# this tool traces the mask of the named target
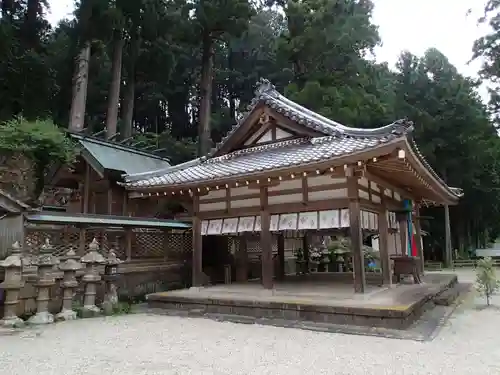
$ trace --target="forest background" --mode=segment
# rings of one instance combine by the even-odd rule
[[[14,136],[0,143],[0,148],[19,148],[18,129],[25,129],[24,140],[32,138],[29,131],[36,131],[39,142],[51,141],[54,148],[68,146],[57,144],[51,126],[95,132],[105,130],[107,137],[119,140],[133,136],[148,145],[163,149],[174,164],[205,154],[235,123],[254,95],[255,85],[260,78],[267,78],[285,95],[309,108],[348,126],[369,128],[388,124],[405,116],[415,122],[414,138],[429,162],[449,185],[462,188],[465,195],[458,206],[450,208],[453,246],[464,256],[471,249],[488,246],[500,235],[500,139],[497,132],[500,100],[497,87],[500,77],[500,0],[488,0],[482,22],[489,24],[489,32],[477,40],[470,58],[480,58],[483,63],[479,79],[464,78],[439,49],[429,49],[421,57],[403,51],[394,69],[373,59],[373,52],[382,41],[372,18],[374,3],[369,0],[82,0],[75,3],[75,15],[53,27],[48,21],[48,0],[0,0],[0,131],[13,131]],[[438,259],[444,246],[444,217],[442,208],[427,208],[422,215],[434,218],[425,223],[427,252],[433,249]],[[482,78],[489,81],[489,103],[484,104],[477,92]],[[38,119],[37,128],[28,125]]]

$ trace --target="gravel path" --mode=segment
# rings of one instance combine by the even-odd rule
[[[0,336],[0,369],[3,374],[16,375],[86,375],[196,374],[233,375],[241,374],[272,375],[318,374],[381,375],[386,374],[431,375],[500,374],[500,309],[477,310],[466,304],[455,313],[436,339],[430,342],[423,342],[315,332],[282,328],[221,323],[204,319],[184,318],[143,314],[83,320],[57,324],[37,331],[31,330],[18,336]]]

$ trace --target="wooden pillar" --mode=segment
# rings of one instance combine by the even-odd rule
[[[352,169],[346,170],[347,179],[349,206],[350,230],[350,235],[352,250],[354,278],[354,288],[356,293],[364,293],[366,288],[366,284],[364,264],[364,259],[362,247],[361,209],[360,205],[358,187],[358,177],[355,176]]]
[[[202,242],[201,225],[201,221],[199,217],[199,196],[193,196],[193,207],[192,230],[193,251],[192,268],[192,287],[198,287],[202,286]]]
[[[417,250],[417,255],[420,259],[419,267],[419,271],[422,275],[424,272],[424,254],[422,244],[421,226],[420,217],[419,205],[417,203],[415,206],[414,222],[415,232],[415,243]]]
[[[273,289],[273,273],[272,244],[272,239],[270,229],[270,214],[268,208],[268,192],[267,187],[260,187],[260,203],[261,209],[260,213],[261,221],[261,239],[260,243],[262,251],[261,261],[262,265],[262,283],[265,289]]]
[[[133,233],[132,228],[126,228],[125,231],[125,248],[126,260],[129,261],[131,260],[132,254],[132,235]]]
[[[281,232],[277,237],[278,262],[278,270],[277,279],[280,280],[284,280],[285,276],[285,240],[284,236]]]
[[[303,253],[304,269],[302,270],[303,272],[308,274],[309,272],[309,263],[310,259],[309,248],[309,237],[307,232],[306,230],[302,239]]]
[[[386,200],[385,196],[384,189],[381,189],[381,200],[382,210],[378,214],[379,243],[379,251],[384,285],[392,285],[392,274],[390,257],[389,252],[389,229],[388,216],[389,214],[385,200]]]
[[[87,162],[86,164],[85,171],[85,175],[83,185],[83,202],[82,213],[89,213],[90,190],[90,180],[91,170],[90,166]]]
[[[247,239],[245,235],[241,235],[236,255],[236,282],[248,282],[248,260],[247,243]]]
[[[449,209],[449,205],[444,205],[445,237],[445,246],[444,257],[445,267],[450,268],[448,267],[452,267],[452,256],[451,235],[450,218]]]
[[[108,215],[113,215],[113,187],[111,184],[108,186],[107,199],[107,209]]]
[[[128,192],[125,190],[123,190],[122,210],[122,215],[125,216],[130,216],[128,206],[129,200],[128,196]]]
[[[407,232],[408,231],[406,217],[406,215],[400,214],[398,214],[399,229],[400,243],[402,254],[400,255],[407,256],[408,254]]]

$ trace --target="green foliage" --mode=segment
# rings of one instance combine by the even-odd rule
[[[478,261],[476,271],[476,287],[479,293],[485,296],[488,307],[490,304],[492,295],[497,291],[500,286],[500,282],[497,278],[494,266],[494,263],[491,257],[486,257]]]
[[[74,146],[61,130],[50,119],[29,121],[22,117],[16,117],[14,119],[0,123],[0,150],[3,152],[20,152],[37,162],[45,166],[54,161],[64,163],[71,163],[75,155]]]
[[[0,123],[0,154],[5,154],[20,153],[29,158],[34,163],[36,180],[35,194],[37,195],[43,190],[44,175],[48,167],[54,163],[72,164],[75,156],[75,147],[72,143],[58,127],[50,120],[39,120],[29,121],[20,116],[13,119]]]

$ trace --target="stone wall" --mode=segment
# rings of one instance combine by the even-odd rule
[[[6,191],[15,198],[23,202],[25,202],[36,199],[35,195],[36,181],[33,164],[30,159],[24,156],[20,153],[16,153],[8,155],[0,153],[0,188]]]

